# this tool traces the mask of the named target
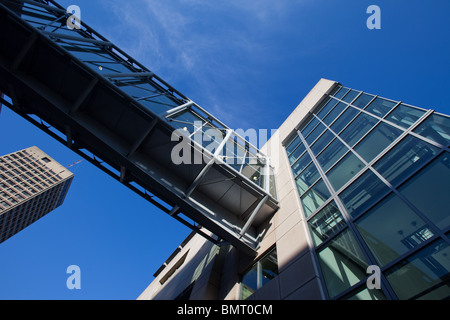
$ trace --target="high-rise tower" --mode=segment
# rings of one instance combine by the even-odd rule
[[[0,157],[0,243],[11,237],[58,207],[63,203],[74,176],[71,172],[51,158],[37,147],[32,147]]]

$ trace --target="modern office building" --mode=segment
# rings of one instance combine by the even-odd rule
[[[73,175],[69,170],[58,163],[37,147],[32,147],[0,157],[0,243],[10,238],[50,212],[62,205],[67,194],[69,188],[73,179]]]
[[[450,255],[449,242],[450,209],[447,201],[450,189],[450,117],[441,114],[345,87],[336,82],[322,79],[286,120],[263,149],[270,156],[275,169],[275,180],[280,208],[270,220],[258,229],[260,241],[256,256],[249,256],[230,246],[217,246],[196,235],[192,235],[181,244],[174,253],[155,274],[155,279],[138,299],[383,299],[444,299],[450,297]],[[374,275],[369,266],[380,267],[380,288],[368,289]]]
[[[155,279],[139,298],[144,299],[437,299],[449,297],[448,276],[448,212],[445,200],[449,189],[449,117],[437,113],[346,88],[336,82],[322,79],[285,121],[264,147],[259,148],[180,92],[82,21],[79,28],[68,28],[64,22],[71,18],[66,9],[53,0],[0,0],[0,41],[10,45],[0,47],[0,91],[10,98],[3,104],[194,231],[155,273]],[[369,289],[366,283],[373,275],[367,273],[375,267],[380,268],[380,289]]]

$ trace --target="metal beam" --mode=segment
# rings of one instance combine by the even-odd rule
[[[159,115],[162,116],[160,117],[166,118],[171,116],[188,108],[192,106],[194,103],[193,101],[189,101],[189,102],[171,109]]]
[[[113,44],[112,43],[108,41],[100,40],[89,38],[74,36],[71,35],[58,33],[46,31],[39,31],[46,35],[53,38],[69,40],[76,41],[84,42],[102,46],[110,46]]]
[[[227,134],[224,139],[216,149],[211,159],[197,176],[194,180],[190,187],[188,189],[185,194],[185,197],[188,198],[199,184],[201,180],[206,174],[212,166],[216,160],[218,156],[225,146],[227,142],[230,138],[233,132],[231,129],[227,130]]]
[[[150,72],[131,72],[129,73],[119,73],[101,74],[106,78],[121,78],[146,77],[153,77],[154,73]]]
[[[266,195],[259,203],[257,207],[254,210],[251,215],[242,229],[240,233],[240,234],[241,239],[246,232],[251,225],[256,217],[258,212],[259,212],[262,207],[267,201],[269,197],[269,195]]]
[[[134,154],[137,150],[142,144],[146,138],[147,138],[158,122],[158,118],[154,118],[147,129],[141,137],[137,140],[135,142],[131,148],[128,152],[127,157],[129,157]]]
[[[69,112],[70,115],[72,115],[77,112],[82,105],[92,92],[99,81],[97,77],[96,77],[89,83],[88,87],[84,90],[83,94],[79,96],[77,100]]]

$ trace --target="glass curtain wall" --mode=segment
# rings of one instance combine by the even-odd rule
[[[450,253],[449,242],[450,211],[447,199],[450,188],[450,117],[434,112],[348,88],[339,85],[298,129],[286,143],[285,147],[314,245],[322,280],[329,299],[445,299],[450,297]],[[366,283],[370,275],[366,272],[369,265],[379,266],[381,270],[381,289],[368,289]]]

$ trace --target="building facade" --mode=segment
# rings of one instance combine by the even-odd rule
[[[271,159],[274,170],[279,209],[268,222],[258,227],[259,243],[256,256],[250,256],[231,246],[217,246],[198,235],[191,234],[154,275],[155,279],[137,299],[273,299],[301,299],[316,300],[339,299],[444,299],[450,296],[449,278],[450,262],[449,236],[450,214],[446,199],[450,186],[450,117],[441,114],[345,87],[334,81],[321,79],[262,149]],[[374,279],[380,283],[374,289],[367,284]],[[379,275],[371,270],[380,270]]]
[[[0,157],[0,243],[5,241],[58,207],[63,203],[74,176],[69,170],[58,163],[37,147],[32,147]]]

